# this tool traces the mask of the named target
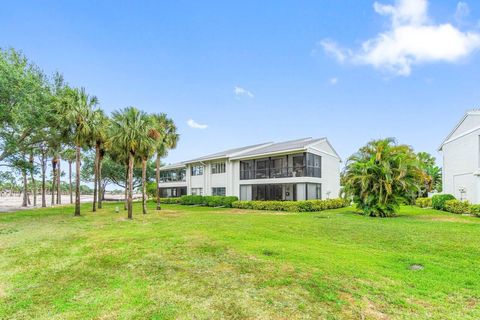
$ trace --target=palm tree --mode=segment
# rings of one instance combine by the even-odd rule
[[[155,124],[153,117],[149,116],[148,119],[148,128],[146,132],[147,136],[146,138],[142,140],[140,145],[139,154],[141,160],[142,178],[142,210],[143,214],[147,214],[147,208],[146,203],[147,199],[146,192],[146,175],[147,163],[149,159],[153,156],[156,151],[157,144],[160,137],[160,132]]]
[[[101,184],[101,161],[103,158],[105,147],[107,140],[108,119],[102,110],[95,110],[92,115],[91,134],[91,142],[95,147],[94,175],[94,194],[92,210],[95,212],[97,207],[97,200],[98,202],[98,206],[101,207],[101,199],[102,195]]]
[[[342,181],[344,196],[352,198],[357,207],[363,211],[365,215],[385,217],[392,215],[402,202],[410,200],[413,195],[417,194],[421,187],[423,175],[416,156],[411,147],[404,145],[397,145],[393,137],[381,140],[375,140],[370,142],[356,153],[350,157],[342,174]]]
[[[86,93],[84,88],[79,89],[68,89],[63,100],[64,112],[64,118],[70,130],[70,136],[75,146],[76,158],[76,174],[75,197],[75,216],[80,216],[80,164],[81,148],[87,144],[91,136],[91,128],[93,108],[98,104],[98,99],[94,96],[90,96]]]
[[[160,164],[161,157],[167,156],[168,150],[173,149],[176,147],[179,137],[179,135],[176,131],[177,129],[172,119],[168,118],[166,114],[163,113],[159,114],[155,114],[152,116],[153,120],[158,132],[160,133],[160,137],[157,142],[156,151],[156,210],[161,210],[160,199],[160,191],[158,187],[160,182]]]
[[[76,153],[74,149],[70,148],[63,151],[62,156],[68,163],[69,167],[69,174],[68,172],[69,180],[69,187],[70,203],[73,204],[73,200],[72,183],[72,164],[76,157]]]
[[[128,107],[119,111],[115,111],[112,116],[110,137],[111,136],[111,144],[122,148],[128,153],[128,165],[127,169],[128,181],[128,198],[127,202],[128,218],[132,220],[133,216],[132,198],[133,196],[133,171],[135,158],[140,156],[142,151],[145,151],[147,145],[151,144],[154,140],[150,118],[145,112],[139,110],[134,107]]]

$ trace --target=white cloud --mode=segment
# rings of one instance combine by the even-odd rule
[[[329,83],[332,85],[336,85],[338,82],[339,81],[338,78],[334,77],[329,79]]]
[[[205,124],[200,124],[193,120],[194,119],[189,119],[187,122],[188,126],[195,129],[205,129],[209,126]]]
[[[441,24],[433,24],[428,15],[428,0],[397,0],[394,5],[386,5],[375,2],[374,9],[378,14],[390,17],[391,25],[389,29],[380,33],[374,38],[363,42],[361,48],[355,51],[341,48],[334,42],[330,40],[323,40],[321,44],[326,54],[332,55],[340,62],[347,61],[356,64],[370,65],[378,69],[387,70],[395,74],[405,76],[411,75],[412,66],[425,63],[440,62],[456,62],[468,56],[480,47],[480,34],[476,32],[463,32],[449,23]]]
[[[347,58],[349,54],[352,54],[348,50],[342,49],[333,41],[329,39],[325,39],[321,41],[320,41],[319,45],[322,47],[325,52],[326,53],[336,59],[338,62],[343,63]]]
[[[463,24],[464,20],[470,15],[470,9],[468,4],[464,2],[461,1],[457,3],[456,11],[454,16],[457,23],[459,24]]]
[[[234,89],[234,94],[238,97],[245,96],[250,98],[254,98],[254,94],[248,90],[244,88],[237,86],[235,86]]]

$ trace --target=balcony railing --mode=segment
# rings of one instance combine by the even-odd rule
[[[186,177],[161,177],[160,179],[160,183],[173,182],[184,182],[186,181]]]
[[[240,180],[259,179],[276,178],[299,177],[321,177],[321,168],[317,167],[304,166],[299,167],[295,167],[270,168],[262,169],[258,169],[240,170]]]

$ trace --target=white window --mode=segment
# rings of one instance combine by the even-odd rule
[[[191,188],[191,195],[203,195],[203,188]]]
[[[199,165],[195,165],[197,166],[192,166],[191,169],[191,174],[192,176],[196,176],[203,175],[203,166]]]
[[[212,163],[211,166],[211,173],[214,174],[225,173],[226,171],[226,166],[224,162],[220,162],[222,163]]]
[[[226,188],[224,187],[213,187],[212,190],[212,195],[215,196],[225,196],[226,194]]]

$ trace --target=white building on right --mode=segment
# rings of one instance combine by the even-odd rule
[[[445,139],[439,149],[443,156],[443,193],[452,194],[458,199],[467,200],[472,203],[476,204],[480,203],[480,110],[472,110],[467,112],[450,134]]]

